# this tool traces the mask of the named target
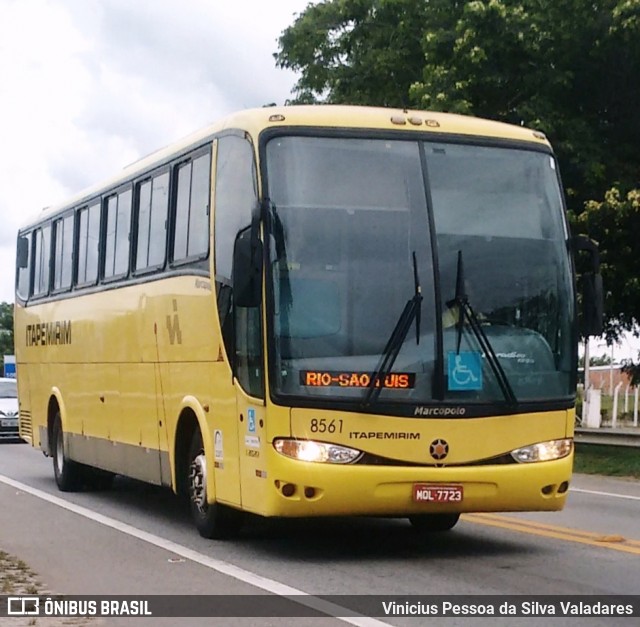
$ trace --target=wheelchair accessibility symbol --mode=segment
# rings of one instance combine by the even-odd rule
[[[481,354],[478,352],[463,352],[457,353],[452,351],[448,353],[448,389],[452,391],[482,390],[482,369]]]

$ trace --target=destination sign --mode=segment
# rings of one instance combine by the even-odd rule
[[[313,387],[332,387],[355,388],[365,388],[369,387],[373,375],[367,372],[341,371],[330,371],[304,370],[300,372],[300,384],[304,386]],[[394,372],[377,381],[375,387],[387,389],[411,389],[415,387],[415,373],[396,373]]]

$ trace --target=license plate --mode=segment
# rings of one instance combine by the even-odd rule
[[[17,427],[18,425],[18,419],[16,418],[14,419],[3,419],[0,421],[0,425],[3,427]]]
[[[420,484],[414,484],[413,489],[413,498],[414,502],[444,503],[459,502],[463,500],[463,485],[450,485],[442,484],[438,485]]]

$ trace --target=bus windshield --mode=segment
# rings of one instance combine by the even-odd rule
[[[274,354],[271,373],[274,395],[318,400],[362,403],[376,385],[376,400],[390,404],[473,403],[489,405],[571,399],[574,393],[572,338],[574,331],[573,295],[560,188],[554,157],[547,151],[516,146],[346,137],[281,136],[270,139],[266,151],[270,213],[268,242],[269,326]],[[370,383],[405,307],[416,291],[416,277],[420,278],[421,301],[385,375]],[[461,297],[471,307],[478,330],[464,314]]]

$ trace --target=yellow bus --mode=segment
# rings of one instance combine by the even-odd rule
[[[164,486],[188,497],[195,525],[202,536],[222,538],[239,532],[245,511],[266,517],[361,515],[407,517],[418,530],[441,531],[453,528],[462,512],[560,509],[565,502],[572,469],[578,334],[572,256],[557,163],[547,139],[538,131],[468,117],[430,112],[340,106],[291,106],[242,111],[130,166],[107,181],[41,213],[19,230],[16,279],[15,336],[21,436],[50,457],[60,491],[109,486],[115,473]],[[584,303],[595,312],[600,286],[595,271],[589,275]]]

